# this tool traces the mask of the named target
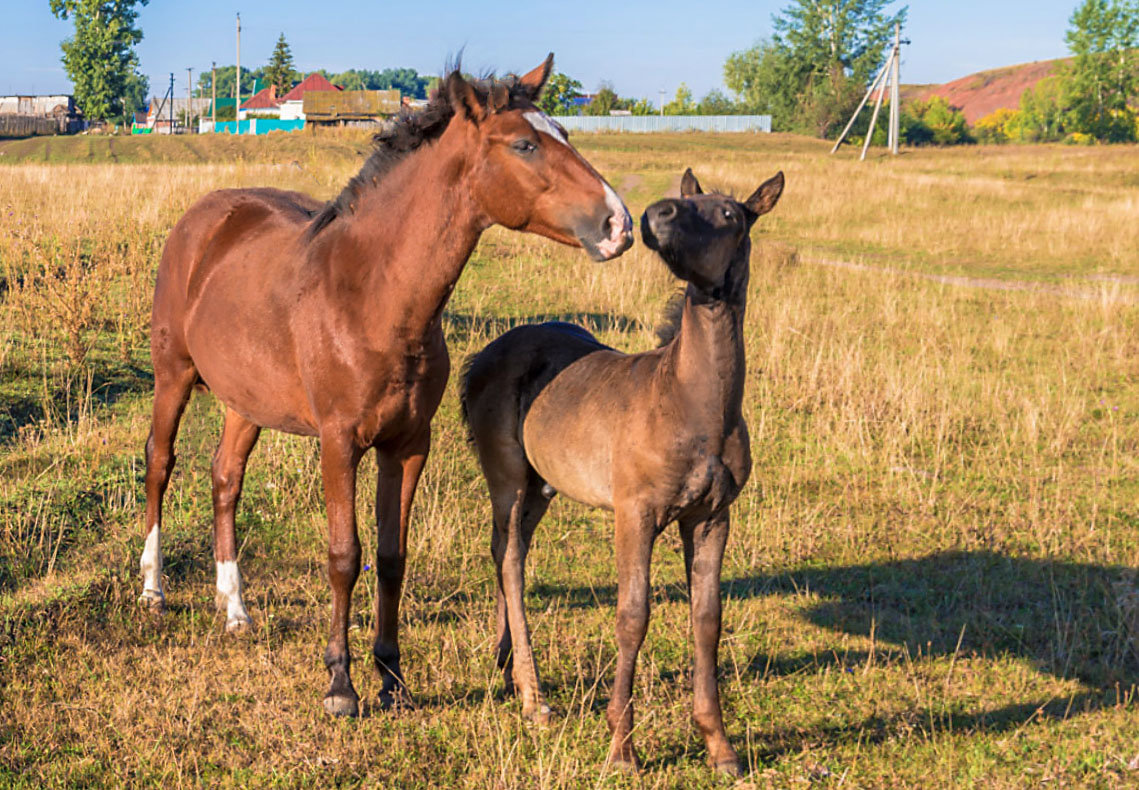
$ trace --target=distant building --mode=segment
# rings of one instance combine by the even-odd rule
[[[276,85],[271,85],[258,91],[241,104],[238,113],[238,119],[243,120],[249,117],[250,113],[259,117],[269,116],[274,117],[279,117],[281,112],[281,106],[276,95]]]
[[[180,133],[192,127],[195,119],[204,117],[210,108],[210,99],[206,98],[155,98],[151,97],[146,116],[145,127],[153,133],[163,134]],[[171,124],[171,116],[173,116],[173,128]]]
[[[329,124],[343,126],[373,126],[400,112],[401,106],[400,90],[396,89],[383,90],[329,91],[312,90],[306,93],[303,103],[303,111],[306,124]]]
[[[342,87],[334,85],[319,73],[315,72],[308,75],[304,80],[281,97],[280,104],[280,119],[285,120],[305,119],[304,104],[304,95],[311,91],[342,91]]]
[[[73,96],[67,95],[10,95],[0,97],[0,136],[24,136],[50,134],[73,133],[85,128],[82,116],[75,104]]]

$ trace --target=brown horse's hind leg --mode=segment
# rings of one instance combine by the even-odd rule
[[[498,634],[497,663],[503,671],[507,694],[518,690],[522,699],[522,716],[540,723],[548,723],[552,717],[551,710],[543,697],[524,607],[524,567],[534,530],[548,507],[548,500],[540,493],[542,481],[531,471],[526,489],[492,491],[494,525],[492,552],[496,565],[498,616]]]
[[[650,574],[651,555],[656,532],[654,521],[631,507],[618,505],[615,511],[615,555],[618,579],[618,597],[616,623],[618,654],[612,693],[607,709],[607,721],[612,735],[608,763],[615,768],[636,771],[639,764],[632,737],[634,714],[632,699],[633,683],[637,656],[647,631],[649,614]]]
[[[233,633],[246,631],[252,624],[242,598],[242,578],[237,564],[235,522],[235,514],[242,488],[246,462],[259,436],[261,429],[231,409],[227,409],[221,441],[213,457],[212,474],[214,521],[214,549],[217,573],[215,601],[218,609],[226,613],[226,632]]]
[[[198,374],[189,359],[164,363],[155,360],[155,391],[152,409],[152,427],[145,446],[146,466],[145,488],[146,498],[146,511],[143,533],[145,545],[139,562],[143,578],[143,590],[139,602],[160,613],[164,609],[165,601],[162,577],[161,528],[163,498],[175,461],[173,448],[181,417]]]
[[[706,742],[709,760],[715,769],[739,777],[741,772],[738,756],[728,740],[724,729],[716,675],[721,624],[720,576],[722,559],[729,530],[729,518],[726,510],[707,521],[681,522],[680,529],[683,542],[694,638],[693,707],[694,719]]]
[[[398,638],[398,612],[406,564],[407,538],[411,508],[417,485],[430,449],[430,435],[424,434],[398,452],[382,449],[378,450],[377,511],[377,554],[376,558],[377,592],[374,611],[376,632],[373,650],[375,665],[382,678],[380,705],[384,708],[412,705],[402,676]]]
[[[332,595],[330,634],[324,660],[330,675],[330,687],[324,698],[326,712],[338,716],[355,716],[358,711],[358,696],[350,680],[350,653],[347,640],[351,594],[359,574],[360,560],[360,545],[356,528],[355,499],[357,465],[362,455],[349,432],[327,431],[321,434],[321,466],[329,528],[328,571]]]

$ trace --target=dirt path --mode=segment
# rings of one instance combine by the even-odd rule
[[[1092,275],[1085,279],[1098,281],[1100,285],[1083,288],[1073,288],[1042,282],[948,275],[922,272],[881,265],[876,265],[823,257],[809,254],[800,256],[800,260],[808,263],[842,269],[888,275],[914,277],[953,286],[1002,291],[1019,291],[1049,294],[1069,298],[1089,300],[1101,300],[1131,304],[1139,303],[1139,292],[1133,291],[1132,286],[1139,284],[1139,278],[1122,275]]]

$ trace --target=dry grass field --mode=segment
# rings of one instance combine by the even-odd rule
[[[635,211],[673,188],[688,165],[705,185],[744,194],[781,168],[789,185],[780,206],[757,225],[746,333],[750,367],[745,409],[753,435],[754,476],[735,507],[722,587],[726,603],[720,670],[727,728],[748,769],[739,787],[1121,787],[1139,784],[1139,196],[1139,148],[1027,147],[913,151],[860,164],[849,150],[829,158],[825,144],[788,136],[579,136],[574,140]],[[331,197],[359,165],[364,139],[294,137],[265,140],[21,141],[0,146],[0,785],[19,786],[715,787],[731,784],[710,774],[690,714],[688,614],[679,539],[667,530],[655,550],[653,617],[637,671],[637,738],[646,769],[639,777],[603,775],[605,708],[615,654],[611,517],[556,499],[538,532],[529,565],[528,603],[539,665],[558,718],[550,728],[528,726],[502,692],[492,656],[493,568],[489,555],[489,504],[460,420],[453,380],[434,426],[434,446],[415,509],[401,633],[405,672],[419,707],[391,715],[368,705],[380,687],[368,664],[374,574],[365,570],[356,591],[352,648],[364,716],[331,721],[320,706],[329,598],[317,448],[312,440],[267,433],[253,454],[237,525],[253,632],[228,638],[214,609],[208,461],[219,434],[222,411],[210,395],[196,395],[182,426],[164,533],[169,613],[155,621],[137,608],[143,461],[151,388],[146,328],[152,279],[166,232],[194,199],[215,187],[268,184]],[[476,250],[445,314],[451,357],[459,360],[514,324],[557,317],[578,322],[625,351],[652,347],[654,322],[676,284],[642,244],[608,265],[547,241],[493,229]],[[368,457],[362,465],[359,510],[366,557],[373,546]]]

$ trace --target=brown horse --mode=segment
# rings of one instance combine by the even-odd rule
[[[441,324],[442,311],[481,233],[495,223],[584,248],[598,261],[619,256],[632,242],[632,223],[626,208],[603,178],[569,145],[563,130],[534,106],[552,66],[552,56],[526,76],[470,83],[453,70],[424,110],[404,117],[377,137],[377,149],[335,201],[324,205],[303,194],[272,189],[223,190],[206,195],[185,214],[170,233],[158,271],[152,319],[151,345],[155,379],[152,427],[147,443],[145,548],[142,555],[143,603],[164,607],[160,538],[162,498],[174,463],[173,445],[181,414],[195,384],[207,386],[227,407],[223,435],[212,464],[217,602],[227,613],[227,631],[249,626],[236,559],[234,518],[246,461],[263,427],[319,438],[323,484],[329,525],[328,570],[332,593],[331,630],[324,659],[332,680],[323,704],[332,715],[355,715],[359,700],[351,682],[347,633],[351,593],[358,576],[361,553],[354,508],[357,464],[370,447],[378,452],[375,663],[383,679],[380,703],[388,707],[405,695],[399,660],[397,626],[411,502],[428,453],[431,422],[451,369]]]
[[[556,490],[582,503],[614,510],[618,584],[616,677],[606,716],[612,735],[608,762],[623,767],[637,767],[631,735],[633,724],[632,688],[635,660],[648,626],[650,559],[655,538],[671,521],[678,521],[683,542],[695,645],[694,718],[706,741],[710,761],[717,769],[739,775],[739,761],[724,732],[716,676],[720,620],[719,573],[729,528],[729,507],[748,478],[751,463],[747,428],[741,413],[745,366],[742,330],[749,274],[750,230],[757,217],[773,209],[784,187],[780,172],[742,203],[722,195],[704,195],[690,169],[682,178],[681,199],[666,199],[649,206],[641,220],[644,240],[687,285],[679,327],[670,341],[656,350],[628,356],[604,346],[581,327],[560,323],[523,326],[509,331],[467,361],[462,378],[462,407],[490,491],[493,513],[492,553],[498,570],[498,659],[508,691],[520,686],[524,716],[544,721],[551,715],[540,690],[523,604],[523,566],[535,528]]]

